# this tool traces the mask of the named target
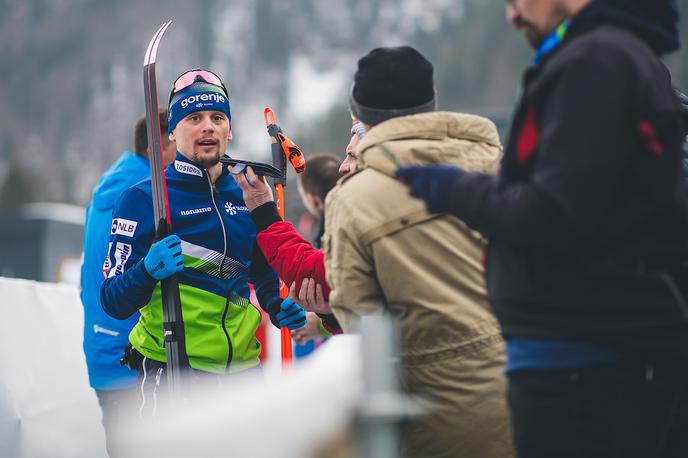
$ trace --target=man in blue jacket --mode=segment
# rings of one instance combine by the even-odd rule
[[[125,320],[118,320],[107,315],[100,305],[100,289],[104,280],[103,263],[107,255],[112,223],[112,214],[116,201],[127,188],[150,175],[148,156],[148,141],[145,117],[139,117],[134,128],[134,152],[126,151],[119,158],[102,176],[94,189],[91,201],[86,210],[83,263],[81,273],[81,298],[84,308],[84,338],[83,345],[86,358],[90,385],[96,392],[103,414],[103,423],[107,438],[111,439],[117,428],[117,416],[125,400],[132,396],[136,383],[136,373],[121,365],[119,361],[128,342],[129,333],[138,320],[138,312]],[[173,160],[176,149],[174,142],[165,137],[163,141],[164,162],[168,164]],[[159,113],[161,127],[166,129],[168,124],[168,110],[162,109]],[[108,451],[114,456],[113,441],[108,440]]]
[[[123,194],[113,213],[109,254],[106,263],[106,280],[101,289],[101,303],[106,313],[123,320],[140,310],[139,320],[128,337],[131,345],[130,365],[139,369],[141,414],[154,407],[156,394],[166,378],[162,307],[160,281],[177,273],[184,324],[185,340],[192,378],[210,378],[259,366],[260,344],[254,335],[262,315],[250,302],[249,282],[253,284],[258,300],[276,326],[297,329],[305,324],[305,311],[289,299],[282,301],[278,295],[278,277],[269,267],[255,241],[256,228],[244,203],[241,190],[219,161],[232,137],[228,90],[216,75],[206,70],[193,70],[183,74],[175,81],[170,99],[169,137],[176,142],[177,152],[174,162],[165,169],[170,216],[173,234],[153,244],[155,229],[150,178],[138,183]]]

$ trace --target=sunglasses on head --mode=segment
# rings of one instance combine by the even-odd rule
[[[186,72],[179,76],[175,81],[172,89],[170,93],[169,101],[171,101],[173,96],[180,91],[188,87],[197,82],[203,82],[217,86],[223,89],[225,95],[229,98],[228,90],[219,77],[211,71],[200,69],[195,69]]]

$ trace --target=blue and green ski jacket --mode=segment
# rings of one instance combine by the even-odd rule
[[[254,334],[261,320],[260,312],[249,302],[249,282],[254,285],[259,302],[265,309],[279,300],[278,277],[267,264],[255,241],[256,229],[243,200],[241,190],[225,170],[214,185],[204,169],[177,152],[176,160],[165,169],[173,233],[182,239],[184,268],[178,275],[187,351],[191,368],[216,373],[232,372],[258,365],[260,345]],[[133,186],[122,195],[113,213],[109,251],[103,270],[107,278],[101,289],[101,304],[106,312],[115,318],[126,318],[140,308],[140,319],[129,335],[130,343],[144,356],[162,362],[167,361],[164,346],[162,304],[160,284],[143,269],[143,260],[153,242],[155,231],[152,197],[151,180],[146,179]]]

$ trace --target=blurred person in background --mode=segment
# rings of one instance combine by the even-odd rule
[[[688,194],[681,165],[685,128],[681,107],[661,57],[679,48],[678,11],[674,0],[508,0],[507,17],[537,51],[524,77],[522,95],[516,108],[509,141],[498,178],[453,167],[413,167],[399,171],[399,177],[410,185],[412,195],[422,198],[431,212],[455,214],[489,238],[487,278],[491,303],[502,325],[508,352],[509,400],[516,446],[520,457],[688,457],[688,208]]]
[[[124,319],[140,310],[139,321],[129,335],[130,349],[127,358],[129,365],[139,371],[140,412],[142,416],[155,406],[156,392],[166,381],[161,289],[159,282],[176,274],[178,279],[191,379],[221,380],[221,376],[258,367],[260,346],[255,334],[262,315],[249,301],[249,282],[254,285],[258,300],[276,327],[286,326],[293,330],[305,325],[305,311],[291,301],[279,298],[277,275],[269,267],[255,242],[256,230],[241,195],[241,191],[220,162],[232,138],[230,105],[228,91],[218,76],[206,70],[196,69],[185,73],[175,80],[170,96],[168,134],[178,147],[175,159],[165,170],[173,234],[153,244],[155,229],[150,179],[142,181],[122,194],[113,213],[113,229],[106,273],[107,279],[101,289],[101,306],[113,317]]]
[[[116,201],[125,190],[136,183],[150,176],[147,128],[145,115],[136,120],[134,128],[134,152],[126,151],[119,158],[101,177],[93,191],[91,201],[87,207],[84,229],[84,253],[81,271],[81,299],[84,309],[84,336],[83,345],[88,369],[89,383],[96,392],[102,412],[108,452],[112,456],[118,455],[116,445],[120,441],[112,439],[118,434],[121,414],[126,407],[126,402],[134,397],[137,375],[119,363],[128,342],[128,335],[138,320],[138,312],[124,320],[115,319],[106,314],[100,304],[100,289],[104,279],[103,261],[107,255],[110,236],[114,227],[112,214]],[[176,149],[175,142],[164,136],[162,145],[165,165],[172,163]],[[159,114],[161,129],[168,129],[168,110],[160,109]]]
[[[359,60],[349,101],[352,113],[363,123],[366,133],[354,152],[359,156],[357,169],[342,178],[326,198],[324,248],[327,279],[331,289],[329,304],[345,332],[357,332],[361,316],[388,313],[397,320],[400,331],[400,364],[402,388],[428,410],[428,416],[410,420],[404,435],[402,455],[413,457],[501,458],[514,456],[505,396],[504,349],[497,322],[490,309],[486,295],[483,264],[484,239],[456,217],[427,213],[422,202],[409,199],[407,189],[394,176],[399,167],[412,164],[453,164],[478,172],[493,173],[501,156],[501,144],[493,122],[478,116],[437,111],[432,65],[418,50],[406,46],[375,49]]]
[[[321,249],[321,240],[324,229],[324,204],[326,196],[340,177],[340,167],[343,163],[338,157],[332,154],[314,154],[307,158],[305,171],[298,175],[298,191],[304,206],[317,223],[317,231],[312,246],[317,249]],[[322,320],[313,312],[308,312],[307,323],[304,327],[297,330],[292,333],[295,340],[300,346],[312,339],[320,340],[329,337],[332,333],[324,327]],[[268,244],[276,250],[281,244],[290,244],[290,237],[285,236],[264,244]],[[296,243],[305,243],[297,234]],[[260,236],[269,237],[269,230]],[[274,251],[270,250],[271,257],[275,255]],[[288,253],[284,252],[282,256],[289,257]],[[300,292],[301,288],[299,289],[293,293]],[[291,243],[295,243],[292,238]]]
[[[341,177],[340,171],[343,164],[349,160],[348,158],[342,161],[336,156],[332,154],[314,154],[307,158],[305,171],[298,175],[297,188],[303,204],[306,209],[318,224],[318,230],[313,243],[314,247],[320,249],[322,243],[321,239],[324,231],[324,203],[327,195]],[[352,138],[356,135],[352,133]]]

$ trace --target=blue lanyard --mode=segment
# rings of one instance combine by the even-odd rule
[[[562,43],[567,32],[571,24],[571,21],[567,19],[552,32],[547,36],[538,49],[533,60],[535,64],[539,64],[544,57],[555,49]]]

